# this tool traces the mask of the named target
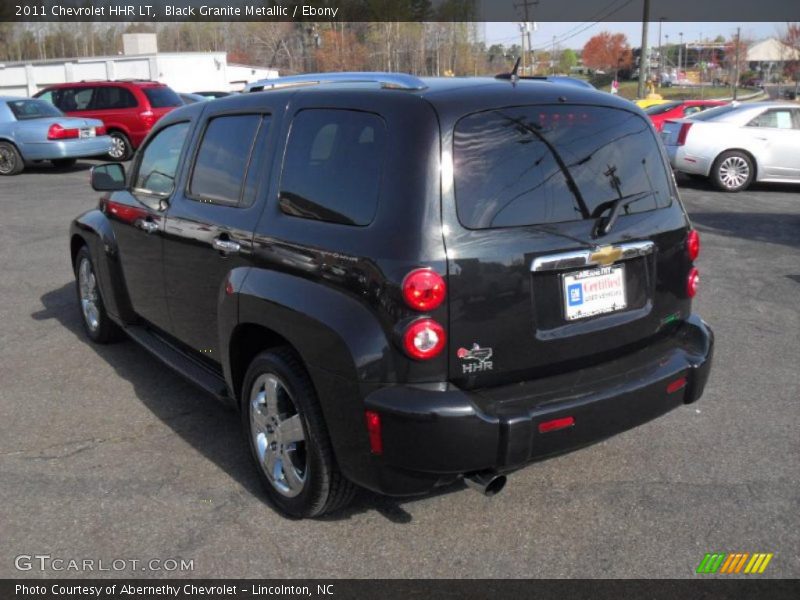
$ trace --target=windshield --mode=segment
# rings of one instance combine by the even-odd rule
[[[672,199],[667,170],[656,139],[644,118],[626,110],[598,107],[560,105],[516,107],[482,112],[462,118],[455,127],[454,154],[456,207],[459,219],[466,228],[477,229],[531,225],[590,219],[600,205],[616,199],[642,194],[638,200],[625,205],[622,214],[646,211],[668,206]]]
[[[713,120],[727,114],[737,110],[739,106],[732,104],[713,108],[691,115],[690,119],[697,121],[706,121]]]
[[[656,105],[646,108],[644,112],[649,115],[657,115],[665,113],[679,106],[682,102],[669,102],[662,104]]]
[[[52,105],[44,101],[36,99],[24,99],[8,101],[8,105],[17,120],[29,120],[43,118],[62,117],[63,113]]]

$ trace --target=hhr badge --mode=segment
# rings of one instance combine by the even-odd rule
[[[485,348],[481,348],[477,343],[473,343],[472,349],[459,348],[457,352],[457,357],[463,361],[462,366],[462,370],[464,374],[470,374],[493,370],[493,362],[490,360],[493,354],[493,350],[489,347]]]

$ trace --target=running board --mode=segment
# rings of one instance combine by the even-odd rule
[[[183,376],[192,383],[221,401],[228,402],[229,398],[226,381],[211,369],[186,354],[147,328],[140,326],[128,326],[124,329],[128,336],[151,353],[162,362]]]

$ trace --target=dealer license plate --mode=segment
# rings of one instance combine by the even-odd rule
[[[623,310],[627,305],[626,298],[624,265],[620,264],[607,267],[585,270],[568,274],[562,276],[564,296],[565,318],[569,321],[585,318],[596,315]]]

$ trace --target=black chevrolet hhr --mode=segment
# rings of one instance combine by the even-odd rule
[[[393,73],[340,73],[276,79],[261,91],[188,106],[169,113],[157,123],[125,174],[121,164],[94,167],[93,188],[104,193],[98,206],[72,222],[70,248],[87,336],[100,343],[125,334],[204,389],[241,410],[243,431],[269,498],[283,513],[310,518],[345,506],[359,486],[390,495],[422,494],[460,479],[490,495],[499,491],[510,473],[536,460],[588,445],[699,399],[707,382],[713,349],[713,332],[691,309],[699,279],[694,263],[701,245],[682,206],[665,154],[646,115],[627,100],[565,83],[517,78],[423,79]]]

